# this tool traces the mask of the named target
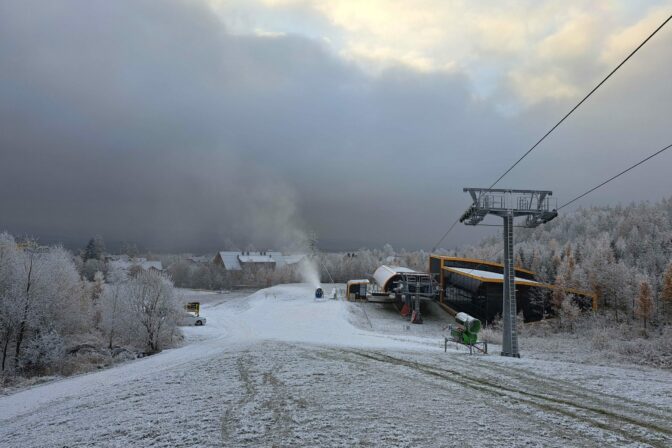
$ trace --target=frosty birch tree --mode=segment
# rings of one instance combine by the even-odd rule
[[[15,282],[18,251],[14,238],[5,232],[0,235],[0,341],[2,345],[2,350],[1,371],[5,371],[9,346],[17,328],[16,314],[18,310],[16,306],[17,302],[15,296]]]
[[[172,284],[169,279],[159,273],[143,271],[128,282],[128,302],[132,317],[140,326],[144,335],[147,348],[152,353],[160,351],[162,344],[166,338],[174,333],[180,310]]]
[[[19,321],[15,339],[15,346],[14,365],[18,367],[21,346],[31,317],[37,306],[34,300],[34,290],[33,285],[36,279],[39,279],[39,269],[37,269],[35,252],[29,248],[29,250],[23,252],[22,262],[21,281],[19,284],[20,290],[17,295],[19,299],[20,305],[18,311],[18,316]]]
[[[128,293],[124,279],[122,274],[117,271],[113,271],[109,273],[110,280],[109,284],[105,285],[99,301],[101,313],[101,328],[106,337],[107,345],[109,349],[113,348],[115,340],[120,334],[122,329],[122,325],[128,317],[126,303],[124,302],[125,296]]]
[[[94,324],[96,328],[100,325],[101,318],[102,318],[100,309],[99,302],[100,297],[103,293],[105,282],[104,274],[99,271],[94,274],[93,280],[93,284],[91,286],[90,295],[91,299],[94,309]]]

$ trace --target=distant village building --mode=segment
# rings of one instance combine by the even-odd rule
[[[279,267],[296,265],[306,258],[306,254],[291,254],[285,255],[278,251],[219,251],[212,262],[228,271],[240,271],[246,269],[265,269],[274,270]]]
[[[189,256],[185,258],[187,262],[188,262],[195,265],[200,265],[207,264],[211,262],[212,262],[212,256],[209,256],[206,255],[202,256]]]
[[[110,256],[106,257],[110,269],[115,270],[125,276],[127,276],[135,270],[140,269],[146,271],[163,272],[163,267],[161,261],[150,261],[145,258],[131,258],[126,255],[121,255],[119,256]]]

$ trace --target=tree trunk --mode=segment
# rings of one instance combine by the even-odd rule
[[[21,346],[24,336],[26,324],[30,308],[30,292],[32,275],[33,263],[32,253],[29,258],[29,268],[27,276],[26,291],[26,302],[24,308],[23,316],[19,328],[16,339],[16,343],[14,360],[15,362],[14,366],[15,370],[19,365],[20,351]]]
[[[155,348],[154,335],[153,331],[149,330],[148,331],[148,346],[150,350],[151,354],[155,352]]]
[[[4,344],[2,358],[2,366],[1,371],[5,371],[6,361],[7,354],[9,342],[10,339],[8,334]]]
[[[17,333],[15,346],[14,365],[15,370],[19,364],[20,352],[20,348],[23,340],[25,329],[25,324],[26,322],[24,317],[19,327],[19,331]]]

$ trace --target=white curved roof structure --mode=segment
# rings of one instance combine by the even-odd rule
[[[388,284],[396,275],[401,274],[420,274],[420,273],[411,269],[405,267],[395,266],[390,266],[382,265],[374,272],[373,276],[376,282],[379,286],[382,291],[388,291]]]

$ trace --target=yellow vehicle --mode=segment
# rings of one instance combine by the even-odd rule
[[[207,321],[206,317],[200,315],[200,302],[190,302],[184,305],[185,311],[180,320],[180,325],[187,326],[200,326],[205,325],[206,321]]]
[[[185,304],[185,310],[190,313],[192,313],[197,317],[199,316],[200,312],[200,302],[190,302]]]
[[[346,299],[349,301],[366,300],[367,296],[367,291],[369,283],[370,284],[369,280],[363,279],[357,279],[348,281],[346,287]]]

